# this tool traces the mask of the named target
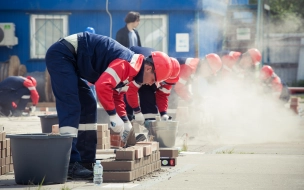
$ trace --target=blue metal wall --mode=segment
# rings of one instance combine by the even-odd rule
[[[123,20],[126,14],[131,10],[140,12],[142,14],[168,14],[168,28],[169,32],[168,41],[168,53],[170,56],[183,57],[193,57],[197,56],[201,57],[208,53],[217,52],[221,47],[223,22],[227,7],[227,0],[186,0],[188,1],[180,0],[109,0],[108,3],[108,9],[112,16],[112,37],[115,38],[116,31],[126,24]],[[88,26],[93,26],[98,34],[110,36],[110,21],[109,16],[106,11],[106,0],[54,0],[50,1],[40,0],[12,0],[8,1],[0,1],[0,22],[13,22],[16,26],[16,35],[18,38],[19,43],[10,50],[6,47],[0,46],[0,62],[7,60],[10,55],[17,55],[20,59],[21,63],[26,65],[28,72],[39,71],[43,71],[46,69],[44,60],[30,60],[30,23],[29,18],[30,14],[51,14],[55,12],[66,12],[71,13],[68,18],[69,28],[69,34],[76,33],[82,31]],[[189,33],[190,37],[190,51],[185,53],[175,52],[175,33]],[[243,3],[246,1],[233,1],[233,3]]]

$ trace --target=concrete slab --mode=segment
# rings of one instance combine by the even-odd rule
[[[231,144],[211,144],[208,140],[193,140],[188,142],[188,151],[192,153],[179,155],[176,167],[164,167],[159,171],[155,172],[135,181],[128,183],[103,183],[101,187],[94,186],[92,181],[68,181],[64,184],[44,185],[40,189],[76,189],[150,189],[221,189],[225,190],[246,189],[273,189],[277,190],[304,189],[304,139],[297,141],[263,143]],[[15,118],[0,118],[0,126],[4,126],[7,133],[41,133],[40,119],[36,116],[44,113],[37,112],[35,116]],[[36,185],[16,185],[14,179],[14,174],[13,172],[0,176],[0,189],[38,189],[40,188]],[[182,147],[182,143],[177,143],[177,146]]]

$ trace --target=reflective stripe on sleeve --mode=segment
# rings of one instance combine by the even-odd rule
[[[134,68],[135,65],[140,55],[141,54],[134,54],[132,57],[131,62],[130,60],[130,65]]]
[[[104,71],[106,72],[112,76],[115,80],[116,81],[116,85],[118,85],[121,80],[120,79],[118,75],[115,70],[109,67]]]
[[[159,90],[166,94],[170,94],[171,90],[170,88],[169,90],[165,88],[160,88]]]

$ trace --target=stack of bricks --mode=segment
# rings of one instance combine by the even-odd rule
[[[110,149],[110,130],[108,128],[108,124],[97,124],[97,149]]]
[[[120,149],[116,150],[116,159],[100,160],[103,167],[104,172],[103,173],[103,182],[129,182],[144,176],[160,169],[161,167],[159,147],[159,143],[154,141],[150,142],[139,142],[134,146],[129,147],[124,149]]]
[[[121,140],[121,138],[120,133],[116,133],[112,130],[110,130],[110,144],[111,148],[117,148],[122,147],[124,146]]]
[[[0,174],[2,175],[13,171],[13,163],[11,151],[10,144],[10,139],[6,139],[6,132],[2,131],[1,133],[0,131]]]
[[[177,165],[177,159],[179,152],[177,148],[161,148],[159,149],[160,153],[160,158],[162,166],[173,166]]]

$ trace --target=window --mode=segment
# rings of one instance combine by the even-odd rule
[[[61,37],[63,37],[67,35],[67,29],[68,27],[67,22],[68,16],[66,15],[31,15],[30,18],[31,29],[30,30],[30,55],[31,59],[44,59],[45,57],[46,52],[49,47]]]
[[[162,51],[166,53],[168,52],[168,47],[167,49],[168,44],[167,35],[168,35],[167,28],[167,16],[165,15],[141,15],[140,18],[140,23],[137,29],[139,33],[142,45],[142,46],[147,47],[154,48],[155,50]]]

